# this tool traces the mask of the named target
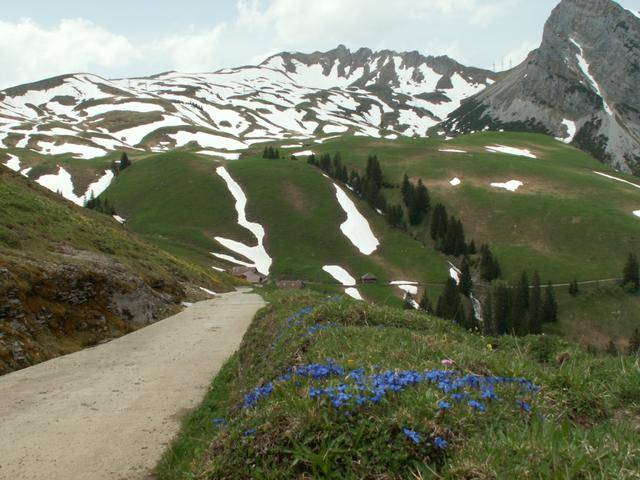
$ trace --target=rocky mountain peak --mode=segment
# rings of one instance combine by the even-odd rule
[[[640,18],[611,0],[563,0],[553,11],[545,26],[542,44],[523,63],[509,72],[496,83],[464,104],[450,116],[445,125],[452,132],[465,132],[487,128],[499,128],[534,131],[551,134],[588,151],[600,160],[625,171],[640,173],[640,95],[637,88],[640,83]]]

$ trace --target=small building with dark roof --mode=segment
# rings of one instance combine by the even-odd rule
[[[373,274],[371,273],[367,273],[363,275],[362,276],[360,280],[362,284],[375,284],[378,282],[378,278]]]

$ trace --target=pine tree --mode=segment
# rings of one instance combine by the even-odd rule
[[[391,205],[388,209],[387,220],[390,226],[398,228],[405,228],[404,217],[404,213],[401,205]]]
[[[529,311],[530,333],[535,334],[542,334],[542,296],[539,273],[535,271],[532,278],[532,287],[529,293]]]
[[[470,297],[473,286],[469,263],[467,257],[464,257],[461,267],[461,271],[459,287],[460,293],[466,297]]]
[[[464,311],[456,283],[453,279],[449,278],[441,295],[438,301],[436,312],[437,316],[445,319],[452,320],[461,325],[464,320]]]
[[[527,315],[528,311],[529,297],[529,289],[528,278],[526,272],[522,272],[519,283],[516,288],[512,289],[512,300],[510,316],[510,321],[513,331],[521,335],[527,335],[530,331],[529,320]]]
[[[483,335],[497,335],[497,329],[494,322],[493,307],[493,297],[490,291],[484,303],[483,308]]]
[[[412,203],[413,191],[413,185],[410,183],[408,175],[405,173],[402,183],[401,188],[401,192],[402,196],[405,206],[409,207]]]
[[[444,214],[445,220],[446,223],[446,212],[442,204],[437,204],[434,208],[432,215],[431,221],[430,234],[432,239],[435,240],[440,239],[441,235],[442,218]]]
[[[382,171],[380,165],[376,156],[369,156],[367,161],[366,174],[367,179],[371,180],[375,186],[377,190],[381,189],[383,184],[383,178]]]
[[[331,176],[331,159],[329,154],[325,154],[321,156],[320,161],[320,168],[326,173]]]
[[[317,163],[316,159],[315,154],[311,154],[307,159],[307,163],[313,165],[317,165]]]
[[[262,159],[266,159],[270,158],[269,155],[269,148],[267,147],[265,147],[263,151]]]
[[[467,253],[470,255],[474,255],[478,252],[477,251],[476,245],[474,240],[471,240],[471,241],[467,248]]]
[[[557,323],[558,319],[558,308],[553,287],[552,282],[549,282],[546,289],[545,293],[545,297],[542,309],[542,319],[544,323]]]
[[[130,161],[126,152],[122,152],[120,160],[119,170],[122,171],[131,166],[131,161]]]
[[[333,170],[332,170],[335,178],[339,180],[341,180],[342,170],[343,169],[341,157],[340,153],[335,153],[333,160]]]
[[[640,329],[636,328],[633,333],[629,341],[628,354],[633,355],[640,353]]]
[[[427,313],[432,313],[433,311],[432,303],[428,297],[427,290],[425,289],[423,293],[422,297],[419,303],[419,307],[421,311],[423,311]]]
[[[419,225],[424,219],[430,208],[430,197],[427,189],[420,179],[416,188],[411,187],[411,192],[408,205],[409,210],[409,220],[412,225]]]
[[[494,286],[492,294],[494,300],[493,313],[493,322],[495,326],[496,332],[499,335],[509,333],[511,332],[509,319],[510,305],[510,296],[508,287],[502,282]]]
[[[640,269],[637,257],[634,253],[630,253],[627,259],[627,261],[623,270],[623,285],[629,292],[633,293],[637,293],[640,289]]]
[[[480,267],[480,275],[483,280],[489,282],[501,277],[501,271],[499,263],[496,257],[492,253],[487,245],[482,245],[480,249],[481,256]]]

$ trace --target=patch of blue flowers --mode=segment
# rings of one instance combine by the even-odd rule
[[[331,359],[325,364],[312,364],[288,368],[288,373],[279,377],[274,381],[278,384],[289,382],[297,377],[315,380],[323,380],[333,377],[340,377],[345,380],[341,384],[324,388],[313,386],[309,388],[309,397],[316,399],[326,398],[333,408],[360,406],[380,403],[387,395],[400,393],[410,387],[425,383],[436,386],[447,398],[438,401],[437,406],[442,412],[454,408],[455,404],[463,404],[480,413],[486,412],[489,404],[500,400],[494,389],[499,385],[511,385],[518,389],[521,395],[536,394],[540,388],[526,379],[520,378],[466,374],[453,370],[432,370],[420,372],[414,370],[377,372],[366,376],[364,367],[347,372]],[[256,405],[260,399],[269,397],[274,389],[274,383],[269,383],[251,391],[245,395],[244,408],[250,408]],[[519,399],[515,402],[524,411],[528,413],[533,408],[525,400]]]

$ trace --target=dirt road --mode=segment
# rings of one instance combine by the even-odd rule
[[[215,300],[198,303],[177,315],[106,344],[53,360],[0,377],[0,479],[7,480],[132,480],[146,478],[179,428],[181,417],[201,401],[212,379],[228,356],[236,350],[254,314],[264,303],[257,294],[232,293],[218,296]]]

